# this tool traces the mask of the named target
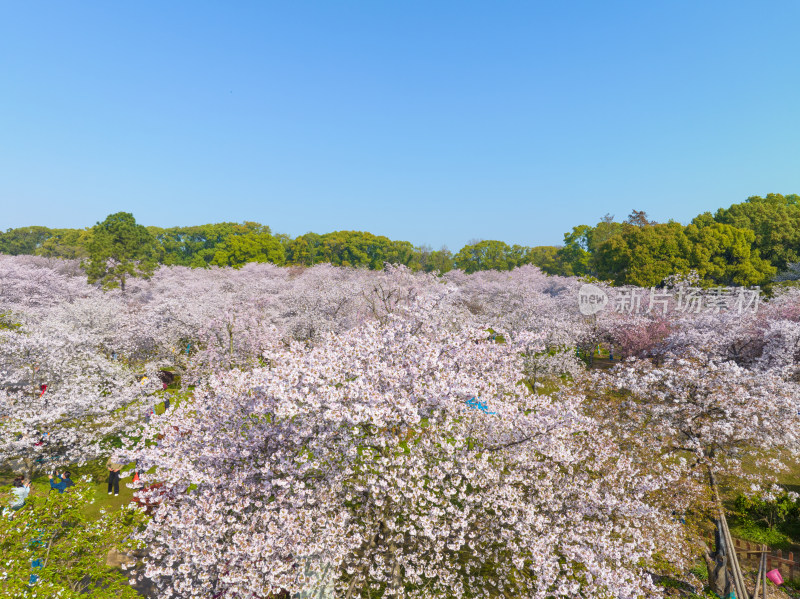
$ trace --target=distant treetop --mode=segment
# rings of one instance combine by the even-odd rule
[[[634,209],[623,222],[618,222],[608,213],[594,226],[580,224],[564,235],[564,246],[534,246],[510,245],[500,240],[472,240],[454,254],[445,246],[437,250],[361,231],[338,231],[321,234],[311,232],[295,237],[273,233],[270,227],[256,222],[207,224],[197,226],[164,228],[138,225],[130,212],[115,213],[88,229],[51,229],[40,226],[19,227],[0,234],[0,253],[15,255],[28,254],[59,258],[81,259],[90,281],[124,290],[127,277],[149,275],[158,264],[197,267],[222,266],[238,267],[251,262],[267,262],[279,265],[311,266],[321,263],[357,268],[382,269],[386,263],[402,264],[415,271],[446,273],[454,268],[470,273],[485,270],[508,270],[531,263],[551,275],[592,277],[619,285],[657,286],[668,276],[696,270],[703,285],[765,285],[800,261],[800,195],[769,194],[765,197],[753,196],[729,207],[698,215],[686,226],[674,221],[659,223],[648,218],[646,212]]]

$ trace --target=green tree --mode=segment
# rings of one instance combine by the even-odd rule
[[[589,233],[587,242],[589,251],[593,254],[599,246],[606,241],[622,232],[622,223],[614,222],[614,215],[606,214]]]
[[[448,272],[454,268],[453,255],[446,246],[442,246],[439,250],[432,250],[431,246],[424,245],[417,248],[420,263],[424,272],[438,272],[441,274]]]
[[[296,238],[287,244],[286,254],[287,256],[287,263],[298,265],[312,266],[321,261],[318,256],[321,243],[321,236],[312,232],[310,232]]]
[[[775,273],[774,267],[760,257],[757,250],[752,248],[754,236],[751,231],[716,222],[709,214],[699,215],[687,228],[674,221],[666,223],[651,223],[642,212],[634,211],[632,217],[620,225],[620,232],[610,236],[596,248],[592,255],[591,263],[599,278],[612,281],[617,285],[629,284],[643,286],[660,285],[667,276],[695,269],[705,285],[754,285],[766,283]]]
[[[695,269],[704,281],[721,285],[738,285],[745,286],[766,284],[775,274],[777,269],[766,260],[762,259],[754,243],[755,235],[752,230],[739,228],[726,224],[715,222],[708,212],[697,217],[685,228],[686,236],[693,246],[690,258],[690,268]]]
[[[589,240],[592,229],[589,225],[580,225],[573,228],[571,232],[564,234],[564,246],[558,250],[557,257],[563,271],[559,273],[565,276],[583,276],[590,273],[592,255],[589,251]]]
[[[38,226],[31,226],[12,229],[8,229],[5,233],[0,233],[0,253],[14,255],[30,255],[35,253],[37,249],[49,238],[52,236],[53,232],[46,227]]]
[[[102,223],[97,223],[92,230],[92,238],[88,245],[89,259],[85,266],[89,283],[100,281],[106,289],[120,287],[124,293],[127,277],[149,277],[156,267],[155,254],[155,239],[144,226],[137,224],[132,214],[124,212],[120,212],[108,216]]]
[[[4,597],[61,597],[66,598],[90,596],[99,599],[134,599],[140,595],[129,585],[128,576],[120,570],[106,566],[106,560],[109,550],[129,551],[135,548],[132,541],[126,540],[137,526],[144,523],[144,516],[139,510],[128,508],[101,513],[96,519],[87,516],[95,491],[94,487],[86,481],[79,481],[62,494],[54,491],[43,494],[32,491],[23,507],[9,516],[0,517],[0,561],[3,565],[3,575],[0,579],[0,595]]]
[[[384,251],[382,261],[384,262],[377,268],[382,268],[384,264],[401,264],[406,266],[413,271],[418,271],[422,269],[422,265],[419,251],[409,241],[392,240],[387,245]]]
[[[313,248],[305,236],[300,236],[290,242],[286,247],[286,259],[288,264],[297,265],[309,266],[313,265],[313,256],[312,252]]]
[[[270,233],[269,227],[255,222],[235,223],[225,222],[187,227],[176,227],[165,229],[151,227],[147,228],[155,238],[159,248],[159,261],[166,265],[179,265],[195,267],[205,267],[210,265],[215,258],[218,249],[229,237],[237,235],[247,235],[251,233]]]
[[[750,229],[754,234],[753,247],[758,251],[760,256],[769,261],[780,270],[785,270],[788,263],[800,261],[800,196],[794,194],[786,196],[779,194],[769,194],[764,198],[757,196],[750,196],[745,202],[731,205],[728,209],[719,209],[713,217],[718,222],[731,225],[740,229]]]
[[[239,267],[249,262],[267,262],[278,265],[284,265],[286,256],[284,245],[270,233],[269,227],[259,225],[258,227],[249,227],[249,230],[234,233],[229,235],[221,242],[214,246],[214,255],[209,264],[214,265]],[[252,223],[244,223],[246,227]]]
[[[320,244],[317,248],[317,262],[327,262],[336,266],[383,268],[382,251],[383,241],[389,242],[387,238],[380,239],[368,233],[353,231],[338,231],[329,233],[320,236]]]
[[[89,252],[88,247],[92,237],[92,229],[56,229],[52,231],[52,235],[47,239],[36,249],[35,254],[51,258],[78,259],[84,259],[89,257]]]
[[[522,252],[518,249],[516,250],[504,242],[495,240],[484,240],[464,246],[455,256],[454,260],[455,266],[468,274],[483,270],[511,270],[518,265],[518,255]]]
[[[377,236],[368,232],[356,231],[337,231],[322,235],[308,233],[286,243],[287,263],[310,266],[320,263],[328,263],[338,266],[361,267],[373,269],[382,269],[386,263],[406,265],[414,271],[423,268],[420,251],[407,241],[392,240],[384,236]]]
[[[612,281],[617,285],[629,284],[643,286],[653,286],[661,284],[664,278],[675,273],[686,272],[690,267],[690,260],[692,245],[684,232],[684,227],[679,223],[672,221],[667,223],[657,224],[634,224],[630,222],[622,223],[621,234],[612,236],[600,245],[595,252],[593,259],[598,278]]]
[[[559,253],[560,248],[553,246],[536,246],[527,248],[522,263],[525,264],[531,264],[540,268],[543,272],[553,275],[564,275],[565,267],[561,260]]]
[[[555,257],[543,270],[549,274],[557,274],[565,276],[599,276],[597,257],[598,248],[612,238],[622,234],[623,224],[615,222],[612,215],[606,214],[596,226],[580,225],[564,235],[564,246],[559,249]],[[645,213],[634,210],[627,223],[638,227],[649,223]]]
[[[339,266],[362,267],[374,269],[382,269],[387,259],[392,241],[384,236],[376,236],[368,232],[356,231],[338,231],[322,235],[322,243],[331,264]]]

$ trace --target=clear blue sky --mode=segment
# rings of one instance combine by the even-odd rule
[[[54,227],[85,227],[116,211],[132,211],[140,224],[166,226],[253,220],[290,235],[351,229],[457,250],[471,238],[496,239],[527,245],[559,244],[572,225],[595,223],[608,211],[621,220],[635,207],[656,219],[688,222],[695,214],[768,193],[800,193],[800,2],[772,2],[461,1],[192,2],[3,2],[0,14],[0,229],[36,224]]]

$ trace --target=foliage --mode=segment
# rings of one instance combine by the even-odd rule
[[[729,526],[732,536],[755,543],[761,544],[765,544],[774,549],[793,550],[796,546],[791,537],[779,530],[774,529],[770,530],[763,525],[752,522],[743,522],[734,516],[730,518]]]
[[[385,263],[406,265],[413,270],[421,269],[418,251],[408,242],[391,240],[383,236],[376,236],[368,232],[352,231],[339,231],[321,235],[310,233],[301,236],[287,243],[287,258],[290,263],[310,266],[320,263],[328,263],[338,266],[364,267],[372,269],[382,269]],[[435,256],[429,270],[435,270],[434,263],[448,271],[447,260],[449,252],[445,250]]]
[[[251,227],[251,230],[244,234],[230,235],[214,247],[214,255],[209,264],[219,266],[240,266],[249,262],[268,262],[273,264],[282,265],[285,261],[285,252],[284,247],[270,232],[268,227]]]
[[[505,242],[493,240],[483,240],[463,248],[455,255],[454,260],[455,266],[468,274],[482,270],[511,270],[522,263],[525,249],[520,246],[508,246]]]
[[[758,248],[754,246],[755,235],[752,231],[712,221],[709,214],[698,216],[686,229],[686,237],[693,245],[690,261],[690,267],[698,272],[701,278],[718,284],[743,286],[763,284],[774,276],[776,269],[768,261],[761,258]]]
[[[800,541],[800,502],[796,493],[787,491],[775,485],[764,492],[759,489],[753,489],[747,493],[740,493],[734,500],[736,519],[732,527],[738,531],[741,537],[752,541],[765,543],[773,547],[791,549],[792,539]]]
[[[714,216],[715,221],[753,232],[753,249],[780,270],[784,270],[790,262],[800,262],[800,196],[793,194],[785,196],[771,193],[765,197],[751,196],[745,202],[733,205],[726,209],[719,209]]]
[[[4,233],[0,233],[0,253],[14,255],[34,254],[41,245],[52,235],[52,231],[46,227],[38,226],[32,226],[30,227],[22,227],[8,230]]]
[[[36,249],[35,254],[46,257],[52,258],[75,259],[85,259],[89,257],[89,246],[92,241],[93,233],[93,229],[53,229],[50,236]]]
[[[43,495],[31,493],[22,509],[0,518],[0,593],[4,597],[29,597],[33,591],[38,596],[75,598],[89,594],[93,597],[115,599],[137,598],[138,594],[131,588],[127,574],[106,565],[107,554],[112,547],[127,552],[141,546],[129,537],[145,520],[138,510],[128,508],[102,513],[95,519],[86,518],[86,507],[92,503],[93,487],[86,481],[79,481],[62,494],[54,491]]]
[[[132,214],[121,212],[108,216],[102,223],[98,223],[92,230],[91,240],[88,244],[89,259],[85,266],[90,284],[99,281],[108,289],[119,287],[124,292],[127,277],[150,276],[157,265],[154,259],[155,241],[145,227],[137,224]]]
[[[445,274],[454,268],[453,256],[446,246],[442,246],[439,250],[434,250],[426,245],[418,247],[419,255],[419,260],[422,270],[426,272],[437,272],[441,274]]]
[[[708,213],[700,215],[685,227],[676,222],[658,223],[649,220],[644,212],[634,210],[624,223],[617,223],[608,215],[594,227],[580,225],[564,236],[565,244],[558,252],[562,270],[547,270],[553,273],[575,276],[590,275],[622,285],[657,286],[666,276],[695,269],[706,284],[731,285],[749,285],[764,284],[774,275],[776,266],[784,268],[787,261],[776,258],[775,243],[793,244],[795,239],[784,236],[780,238],[770,237],[769,243],[758,245],[759,238],[750,225],[750,221],[739,219],[714,218]],[[771,248],[767,255],[762,253]]]
[[[781,492],[779,488],[770,492],[768,496],[757,494],[739,494],[735,501],[736,508],[741,515],[744,522],[749,523],[762,522],[772,529],[785,521],[790,514],[797,515],[798,507],[798,498],[796,493]],[[776,496],[776,491],[781,494]]]
[[[250,262],[267,262],[279,265],[313,266],[322,263],[379,270],[388,264],[401,264],[411,269],[443,274],[454,268],[470,273],[486,270],[503,271],[530,264],[551,275],[592,277],[622,285],[658,286],[665,277],[695,269],[701,276],[704,285],[765,285],[777,271],[791,272],[791,264],[800,260],[800,195],[767,194],[766,198],[755,196],[717,212],[700,214],[686,227],[675,222],[661,223],[649,220],[645,212],[635,210],[620,224],[608,213],[594,226],[580,224],[564,235],[563,247],[510,245],[497,240],[470,242],[453,255],[445,246],[438,250],[361,231],[337,231],[323,234],[309,233],[292,238],[284,234],[273,234],[268,226],[253,222],[210,224],[175,228],[145,227],[146,231],[125,226],[127,239],[135,238],[142,255],[126,257],[125,265],[108,264],[108,234],[95,239],[99,225],[92,229],[51,229],[36,226],[12,229],[0,234],[0,253],[15,255],[30,254],[63,258],[91,258],[91,279],[123,285],[132,260],[146,276],[153,263],[196,267],[221,266],[239,267]],[[100,229],[108,231],[109,223],[128,213],[111,214]],[[119,236],[113,245],[134,248]]]

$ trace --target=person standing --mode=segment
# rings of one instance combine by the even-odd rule
[[[119,496],[119,491],[120,471],[124,465],[114,460],[113,456],[107,461],[107,469],[109,470],[108,489],[108,494],[112,495],[112,489],[115,496]]]

